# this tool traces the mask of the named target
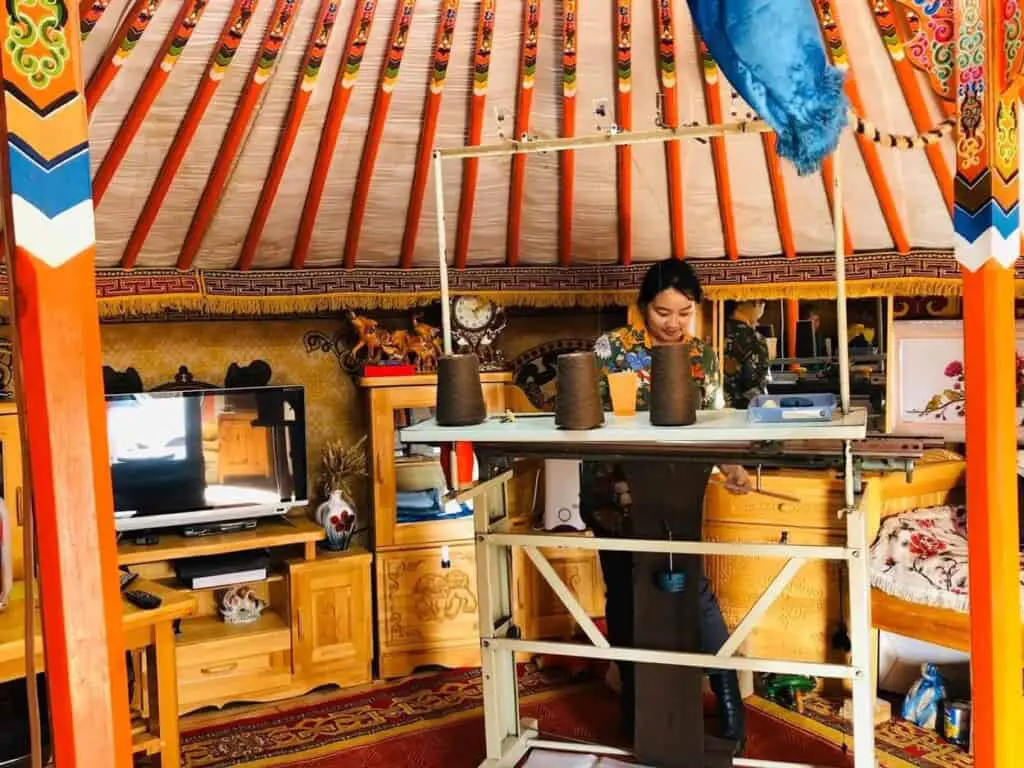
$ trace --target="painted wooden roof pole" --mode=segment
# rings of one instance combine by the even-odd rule
[[[1012,43],[1004,34],[999,0],[957,0],[955,7],[955,61],[970,61],[972,69],[956,72],[960,121],[957,127],[957,165],[954,187],[955,255],[962,267],[964,301],[964,350],[965,386],[971,397],[966,412],[968,543],[971,663],[975,765],[979,768],[999,768],[1022,765],[1018,747],[1022,704],[1020,670],[1021,651],[1016,476],[1016,442],[1014,264],[1020,253],[1016,98],[1006,96],[1007,57]]]
[[[102,360],[96,300],[95,237],[77,3],[67,3],[64,17],[58,4],[6,3],[0,13],[0,36],[6,41],[0,63],[5,92],[1,104],[4,151],[0,155],[5,192],[4,231],[15,324],[19,398],[37,535],[45,658],[56,764],[64,768],[85,768],[98,765],[127,768],[132,765],[127,686],[101,370]]]

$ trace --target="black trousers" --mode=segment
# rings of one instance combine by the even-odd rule
[[[609,643],[614,647],[632,647],[634,635],[632,553],[601,550],[599,554],[602,571],[606,587],[606,619]],[[707,578],[702,576],[700,587],[700,616],[701,650],[705,653],[717,653],[729,636],[729,632],[719,605]],[[618,662],[622,686],[623,709],[628,712],[632,711],[635,692],[634,664],[630,662]]]

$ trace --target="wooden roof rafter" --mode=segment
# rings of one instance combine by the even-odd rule
[[[709,139],[715,178],[725,253],[730,260],[736,260],[738,256],[737,236],[732,202],[731,185],[724,137],[716,136]],[[723,121],[721,101],[720,73],[703,40],[695,33],[700,56],[698,61],[701,71],[707,122],[712,125]]]
[[[776,150],[777,138],[774,133],[763,133],[761,137],[768,173],[769,185],[771,191],[781,249],[786,259],[796,259],[796,249],[786,194],[784,178],[782,174],[781,162]]]
[[[564,0],[562,10],[562,108],[560,135],[565,138],[576,137],[576,110],[578,46],[579,41],[578,16],[579,0]],[[560,266],[569,267],[572,262],[574,201],[575,197],[576,157],[573,150],[558,153],[560,182],[559,187],[559,204],[558,257]]]
[[[657,51],[658,71],[661,100],[661,119],[666,127],[675,128],[679,126],[679,103],[676,70],[675,13],[672,0],[654,0],[658,46]],[[668,188],[671,246],[673,256],[678,259],[685,258],[685,241],[682,172],[682,141],[664,143]]]
[[[536,71],[541,7],[541,0],[525,0],[523,10],[518,92],[515,120],[515,135],[516,141],[529,132]],[[507,226],[506,261],[509,266],[516,266],[520,258],[520,245],[522,214],[525,185],[525,170],[526,156],[522,154],[512,155],[509,204]]]
[[[344,268],[354,268],[357,257],[362,225],[365,217],[368,196],[394,89],[397,84],[416,4],[415,0],[400,0],[397,4],[384,65],[381,73],[353,195],[343,254]]]
[[[237,265],[239,270],[250,269],[256,256],[263,232],[273,206],[301,128],[302,121],[320,75],[324,57],[335,27],[340,2],[336,0],[321,0],[314,25],[299,70],[289,108],[263,185],[245,236]]]
[[[482,141],[485,110],[490,68],[496,10],[496,0],[481,0],[478,9],[477,29],[474,46],[472,94],[470,100],[467,136],[467,146],[479,146]],[[455,250],[455,267],[462,270],[467,264],[480,162],[478,158],[468,158],[463,161],[463,172],[457,223]],[[566,0],[573,3],[577,0]]]
[[[910,243],[896,207],[895,200],[881,164],[878,147],[863,135],[856,134],[855,139],[892,240],[897,251],[902,254],[909,253]],[[853,109],[860,115],[865,115],[864,105],[856,82],[854,70],[843,41],[841,24],[836,5],[832,0],[813,0],[826,43],[826,50],[833,65],[847,71],[845,90]]]
[[[184,240],[177,262],[177,268],[183,270],[191,268],[206,233],[215,216],[223,193],[250,129],[253,119],[266,93],[266,87],[276,72],[280,54],[293,28],[301,0],[276,0],[257,56],[253,64],[250,75],[235,105],[235,110],[221,143]]]
[[[166,155],[127,244],[121,260],[121,267],[125,269],[133,268],[164,202],[176,175],[182,164],[210,104],[223,79],[224,74],[233,62],[260,0],[233,0],[232,6],[205,73],[195,92]]]
[[[877,27],[887,51],[896,76],[917,131],[924,132],[933,127],[914,69],[905,52],[907,41],[905,31],[899,23],[898,16],[889,0],[867,0]],[[924,151],[944,201],[952,216],[953,196],[953,183],[952,174],[939,145],[931,144]]]
[[[177,17],[165,39],[160,52],[154,60],[147,74],[93,179],[93,193],[94,205],[98,208],[112,180],[160,92],[166,83],[211,0],[188,0],[181,8]]]
[[[81,0],[79,7],[79,14],[80,36],[83,43],[87,38],[105,13],[111,3],[111,0]]]
[[[322,130],[308,189],[301,215],[291,260],[291,266],[294,270],[303,268],[309,251],[312,235],[333,157],[349,102],[358,77],[378,5],[378,0],[359,0],[354,6],[342,59]]]
[[[624,131],[631,131],[633,126],[632,111],[632,15],[631,0],[615,0],[614,12],[616,75],[615,101],[617,126]],[[616,151],[618,241],[619,264],[626,265],[632,264],[633,229],[632,224],[632,149],[628,146],[617,146]]]
[[[123,68],[125,63],[134,51],[139,41],[161,5],[162,0],[136,0],[120,25],[102,60],[90,78],[85,91],[88,112],[90,116],[103,95]],[[83,40],[88,36],[84,28],[85,20],[83,15]]]
[[[400,253],[400,268],[407,269],[412,266],[415,254],[415,246],[423,209],[425,195],[431,169],[431,162],[444,88],[447,78],[448,70],[459,7],[459,0],[443,0],[439,3],[437,26],[421,129],[415,163],[413,179]]]

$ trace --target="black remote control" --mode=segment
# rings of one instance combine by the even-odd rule
[[[124,598],[133,605],[141,609],[146,610],[154,609],[158,607],[162,604],[161,598],[148,592],[141,590],[128,590],[123,592]]]

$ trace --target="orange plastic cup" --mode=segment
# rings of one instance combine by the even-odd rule
[[[639,380],[637,374],[631,371],[608,373],[609,391],[613,412],[617,416],[632,416],[636,414],[636,403]]]

